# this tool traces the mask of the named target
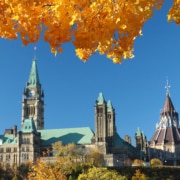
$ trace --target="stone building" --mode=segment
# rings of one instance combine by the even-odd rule
[[[129,158],[132,159],[140,157],[140,151],[133,146],[128,142],[122,139],[118,134],[116,130],[115,111],[110,101],[106,102],[104,98],[102,93],[100,93],[96,101],[95,106],[95,133],[88,127],[76,128],[74,127],[70,128],[48,129],[44,129],[44,92],[41,86],[39,78],[36,59],[33,59],[29,77],[23,92],[22,109],[21,127],[18,132],[16,124],[12,129],[6,129],[3,135],[0,135],[0,163],[6,166],[15,164],[19,164],[29,162],[36,162],[37,158],[42,157],[43,152],[49,148],[50,150],[53,143],[60,141],[64,144],[72,143],[85,147],[98,147],[104,155],[105,163],[106,166],[117,166],[124,165],[125,160]]]
[[[145,135],[143,131],[141,131],[138,127],[137,130],[135,134],[135,146],[141,153],[141,157],[139,158],[145,161],[147,161],[149,159],[147,153],[148,143]]]
[[[179,117],[177,112],[175,109],[170,96],[169,90],[169,86],[167,83],[167,91],[164,106],[161,113],[160,114],[160,122],[156,124],[156,130],[149,143],[148,154],[149,158],[158,158],[166,165],[180,165],[180,130]]]
[[[37,158],[43,157],[43,152],[48,149],[52,150],[52,144],[56,142],[61,141],[64,145],[72,142],[79,146],[86,148],[98,147],[104,156],[105,166],[119,166],[128,165],[125,163],[130,161],[128,160],[139,159],[145,160],[147,161],[152,158],[160,158],[165,165],[180,165],[180,127],[178,113],[176,112],[170,97],[169,91],[168,89],[164,106],[164,107],[160,115],[160,122],[156,125],[156,130],[150,142],[148,142],[144,133],[138,128],[135,134],[135,147],[131,143],[131,139],[127,134],[123,140],[117,132],[116,125],[116,117],[115,110],[110,100],[106,101],[102,93],[99,94],[95,103],[95,114],[94,123],[95,125],[94,132],[88,127],[56,128],[58,129],[44,129],[44,92],[41,86],[38,73],[37,63],[36,59],[33,59],[29,77],[23,92],[21,126],[19,131],[16,125],[11,129],[5,129],[4,134],[0,136],[0,163],[5,166],[10,166],[14,164],[20,165],[18,164],[29,162],[36,162]],[[53,160],[53,154],[51,151],[48,158],[49,160]]]

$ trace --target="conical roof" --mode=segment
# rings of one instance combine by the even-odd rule
[[[150,142],[150,146],[155,144],[156,145],[157,143],[158,146],[166,144],[180,144],[180,130],[178,125],[179,123],[178,113],[176,111],[173,104],[169,93],[168,94],[167,92],[165,101],[164,106],[160,115],[160,123],[157,124],[155,133],[154,134]]]
[[[178,115],[175,109],[169,94],[169,92],[166,96],[166,98],[163,109],[162,108],[161,116],[168,115],[173,115],[177,116]]]
[[[171,99],[169,94],[167,94],[166,99],[164,105],[163,112],[174,112],[175,111],[174,106]]]
[[[21,130],[23,133],[29,133],[33,132],[37,133],[37,130],[33,119],[26,119],[25,118],[24,123]]]

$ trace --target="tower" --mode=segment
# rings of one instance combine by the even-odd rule
[[[107,143],[108,146],[113,146],[113,140],[115,133],[115,111],[111,103],[111,101],[106,102],[104,98],[102,93],[99,93],[98,99],[96,100],[95,109],[95,140],[97,143],[100,142]]]
[[[144,131],[141,131],[138,127],[137,130],[135,134],[135,144],[136,142],[135,146],[140,153],[140,159],[142,159],[146,161],[148,160],[147,149],[147,141],[146,137],[143,132]]]
[[[180,159],[179,155],[180,151],[180,131],[179,118],[178,114],[175,109],[170,96],[168,81],[166,87],[167,88],[166,97],[165,101],[164,106],[160,114],[160,122],[156,124],[156,130],[152,138],[151,139],[149,146],[151,150],[151,157],[157,157],[158,154],[160,154],[159,158],[163,161],[166,161],[166,165],[176,165],[176,163],[180,164]]]
[[[137,130],[135,134],[135,136],[136,148],[139,150],[143,150],[143,139],[141,131],[138,127]]]
[[[25,119],[33,119],[37,130],[45,129],[44,128],[44,93],[42,89],[41,90],[41,85],[39,79],[37,66],[36,62],[37,63],[36,59],[34,58],[32,62],[32,64],[28,81],[27,80],[26,86],[23,93],[22,108],[22,120],[21,122],[22,128],[25,121]]]
[[[144,131],[141,131],[138,127],[137,130],[135,134],[135,138],[136,146],[137,149],[146,153],[147,149],[147,141],[146,137],[143,132]]]
[[[108,100],[107,105],[107,141],[109,145],[109,146],[113,146],[114,144],[113,140],[115,133],[116,129],[115,124],[115,111],[112,105],[110,100]]]

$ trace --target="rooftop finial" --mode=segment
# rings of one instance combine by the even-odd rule
[[[38,47],[34,46],[34,59],[36,59],[36,52],[37,48]]]
[[[169,89],[170,89],[171,86],[169,85],[168,80],[167,78],[165,89],[166,87],[166,95],[169,95],[170,93]]]

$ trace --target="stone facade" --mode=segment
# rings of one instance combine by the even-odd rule
[[[18,132],[16,124],[12,129],[6,129],[3,135],[0,135],[0,163],[5,166],[9,166],[16,164],[31,162],[35,163],[40,156],[44,161],[51,162],[54,160],[51,144],[62,140],[62,144],[74,143],[86,148],[98,147],[104,156],[105,166],[118,166],[129,165],[133,159],[141,159],[147,161],[150,159],[155,157],[160,159],[167,165],[180,165],[180,128],[178,114],[175,110],[168,92],[163,110],[160,115],[160,123],[157,125],[155,133],[149,143],[148,142],[143,132],[138,128],[135,134],[135,147],[131,145],[131,138],[127,135],[125,136],[125,140],[121,138],[117,132],[116,123],[115,110],[110,100],[106,101],[102,93],[99,93],[98,97],[95,103],[95,133],[88,127],[79,128],[55,129],[44,129],[44,94],[40,82],[36,63],[36,59],[33,59],[30,74],[23,93],[21,127]],[[43,153],[49,149],[48,157],[44,157]]]
[[[36,159],[40,157],[46,161],[53,161],[53,154],[51,151],[52,149],[51,144],[61,140],[63,144],[66,144],[74,142],[76,144],[81,145],[86,148],[98,147],[104,155],[105,163],[106,166],[118,166],[123,165],[125,160],[130,157],[132,159],[140,157],[140,152],[134,147],[129,143],[125,141],[120,137],[116,131],[115,110],[112,105],[110,101],[106,102],[101,92],[96,100],[95,107],[95,133],[89,127],[79,128],[55,129],[44,129],[44,95],[39,78],[36,59],[32,60],[32,66],[30,72],[29,78],[27,82],[23,93],[22,108],[21,129],[18,131],[16,126],[12,129],[5,130],[4,134],[0,136],[0,162],[5,166],[10,166],[14,164],[18,164],[29,162],[36,162]],[[43,157],[43,153],[48,149],[50,150],[49,157]]]

